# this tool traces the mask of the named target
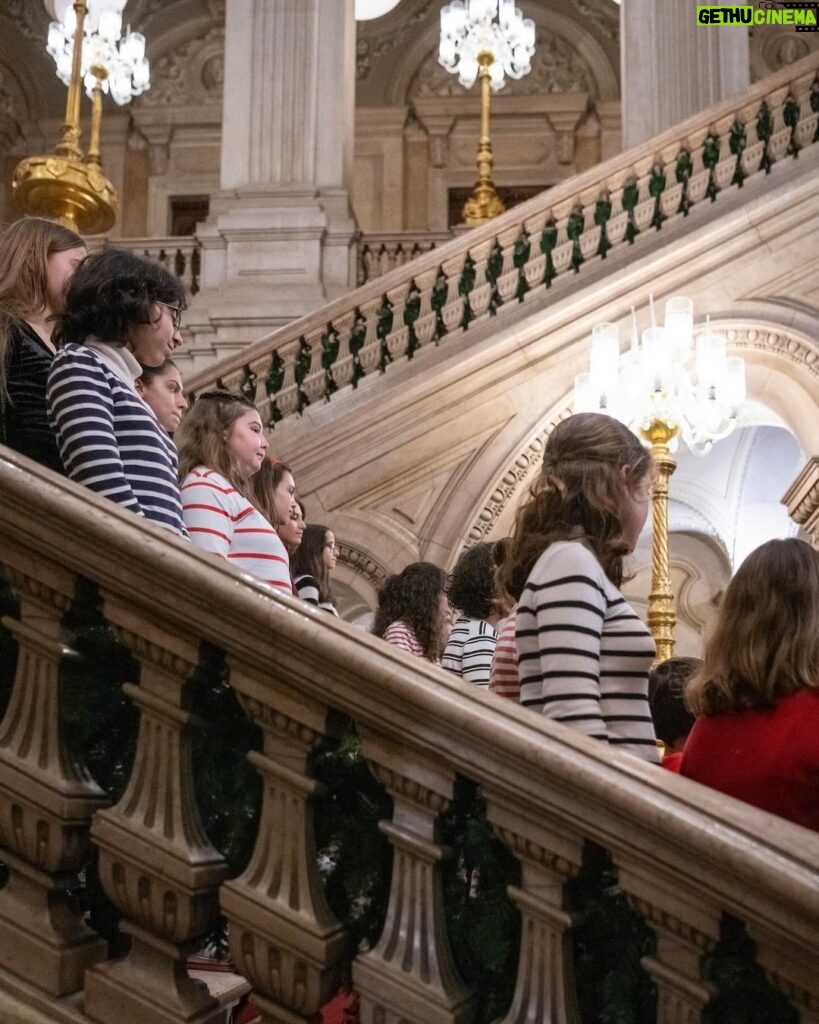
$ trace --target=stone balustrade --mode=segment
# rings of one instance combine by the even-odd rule
[[[358,249],[358,265],[357,284],[360,286],[397,268],[402,266],[419,256],[452,239],[452,232],[407,232],[395,234],[364,234],[359,238]]]
[[[123,238],[109,239],[93,236],[88,239],[89,248],[93,250],[108,245],[124,248],[155,259],[179,278],[190,295],[194,296],[200,291],[201,245],[195,236],[178,236],[162,238]]]
[[[681,222],[695,206],[721,204],[736,191],[819,141],[819,55],[813,54],[752,86],[744,95],[720,103],[660,135],[512,209],[486,225],[464,233],[388,271],[328,305],[186,378],[187,388],[194,393],[215,384],[238,390],[257,402],[269,427],[333,395],[402,358],[411,358],[420,347],[443,343],[495,317],[503,317],[522,303],[544,303],[615,251],[645,251],[655,234]],[[368,254],[369,263],[392,262],[392,242],[377,250],[373,239]]]
[[[48,1021],[183,1024],[225,1021],[225,1009],[186,971],[186,956],[224,913],[235,967],[249,980],[264,1022],[308,1022],[351,970],[363,1024],[464,1024],[476,1020],[481,1007],[457,969],[442,897],[442,873],[448,852],[439,832],[460,779],[479,785],[491,828],[520,864],[519,881],[508,890],[522,920],[517,979],[505,1023],[579,1024],[576,993],[592,982],[572,967],[572,936],[582,924],[567,897],[590,845],[606,853],[632,909],[655,938],[642,963],[657,991],[657,1024],[699,1024],[721,992],[709,966],[726,921],[738,922],[752,942],[757,972],[786,1009],[779,1021],[819,1022],[819,836],[587,739],[462,682],[294,599],[282,597],[176,538],[8,451],[0,448],[0,569],[20,606],[2,621],[18,642],[16,677],[0,731],[0,856],[10,875],[0,894],[0,1017],[5,998]],[[391,801],[392,815],[380,825],[392,851],[391,878],[380,938],[357,950],[326,900],[316,856],[314,810],[323,785],[311,773],[311,752],[340,732],[340,722],[355,723],[363,756]],[[61,715],[65,659],[73,658],[69,610],[91,584],[109,625],[135,658],[120,680],[140,719],[136,752],[121,794],[109,801],[81,762]],[[225,861],[203,832],[190,746],[207,709],[194,703],[192,686],[207,651],[217,659],[247,715],[260,727],[261,744],[249,754],[263,793],[252,854],[243,872],[227,881]],[[78,874],[92,859],[131,945],[127,956],[111,961],[70,898]]]

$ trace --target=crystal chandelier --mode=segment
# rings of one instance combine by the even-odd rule
[[[81,65],[81,73],[88,96],[93,99],[97,87],[105,94],[110,93],[117,105],[124,105],[150,87],[149,63],[145,55],[145,38],[141,33],[128,31],[122,35],[122,13],[127,0],[88,0],[88,12],[84,25]],[[55,0],[55,12],[57,19],[49,25],[47,51],[55,61],[57,74],[67,86],[71,82],[73,45],[76,31],[76,14],[71,0]]]
[[[532,20],[524,19],[514,0],[454,0],[441,9],[441,32],[438,61],[450,72],[457,75],[461,85],[469,89],[479,77],[481,81],[481,133],[477,156],[478,181],[463,210],[465,224],[472,226],[481,224],[503,212],[505,207],[497,194],[492,177],[493,158],[489,130],[490,89],[497,92],[505,83],[505,76],[518,79],[530,71],[535,45],[535,26]]]
[[[652,568],[647,621],[655,641],[658,663],[673,656],[676,615],[670,575],[668,540],[668,508],[669,480],[677,465],[673,455],[680,439],[696,455],[706,455],[714,443],[733,431],[746,394],[745,365],[741,358],[728,356],[724,337],[710,330],[709,323],[694,341],[693,300],[678,295],[667,300],[663,326],[656,325],[653,299],[650,295],[651,325],[645,330],[639,343],[633,306],[630,349],[621,355],[618,326],[603,322],[592,329],[590,370],[575,377],[574,412],[605,412],[626,424],[650,446],[655,469],[652,493]]]
[[[630,349],[621,355],[618,327],[613,323],[600,323],[592,329],[590,372],[578,375],[575,384],[575,407],[577,411],[606,411],[643,437],[654,421],[661,420],[673,433],[668,447],[675,452],[680,439],[693,454],[706,455],[715,441],[727,436],[735,427],[739,409],[745,398],[745,363],[741,358],[728,356],[724,337],[710,330],[707,321],[705,331],[694,340],[693,304],[690,298],[675,296],[666,301],[663,327],[654,323],[652,299],[652,325],[644,331],[639,345],[633,308]]]
[[[505,75],[518,80],[530,71],[535,45],[535,25],[531,19],[524,19],[514,0],[454,0],[441,10],[441,37],[439,51],[439,61],[449,72],[458,74],[460,84],[467,88],[472,86],[480,72],[480,54],[490,54],[493,58],[489,68],[489,85],[495,92],[505,85]]]

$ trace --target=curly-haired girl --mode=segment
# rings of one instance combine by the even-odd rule
[[[127,251],[112,248],[94,252],[79,265],[67,288],[65,307],[54,336],[62,346],[50,369],[47,390],[48,415],[54,428],[65,470],[72,479],[143,517],[177,533],[185,535],[177,477],[177,453],[171,439],[136,391],[135,381],[145,367],[161,366],[182,342],[180,327],[185,292],[180,281],[156,261]]]
[[[86,255],[85,243],[79,235],[55,222],[37,217],[26,217],[11,224],[0,236],[0,441],[24,455],[60,473],[63,469],[56,440],[48,418],[46,399],[47,378],[57,350],[52,338],[55,316],[64,309],[66,284]]]
[[[517,515],[512,550],[501,571],[505,588],[517,599],[516,636],[521,703],[578,731],[654,762],[658,760],[655,736],[647,699],[648,672],[655,652],[652,637],[618,589],[623,579],[623,557],[634,549],[649,509],[652,466],[650,454],[632,432],[615,420],[602,414],[585,413],[569,417],[554,428],[546,445],[541,474]]]
[[[453,626],[441,661],[442,667],[458,674],[464,679],[484,688],[488,687],[492,660],[498,638],[496,626],[507,610],[495,599],[493,543],[481,543],[463,552],[456,563],[448,584],[449,604],[460,613]]]
[[[446,594],[447,574],[437,566],[427,562],[417,562],[409,565],[400,573],[387,578],[379,592],[379,601],[372,629],[375,635],[409,653],[437,663],[443,651],[449,615],[449,607]]]

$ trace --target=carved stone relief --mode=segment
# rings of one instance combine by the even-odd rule
[[[585,92],[595,96],[597,89],[595,79],[587,63],[578,52],[565,38],[540,28],[531,71],[521,79],[508,79],[503,89],[503,94],[528,95],[561,92]],[[409,88],[408,99],[464,95],[464,90],[455,77],[438,63],[437,51],[432,51],[420,66]]]
[[[356,46],[356,76],[359,81],[367,78],[375,61],[399,45],[406,38],[412,35],[437,6],[437,0],[426,0],[413,15],[403,17],[393,28],[372,36],[365,35],[360,28]]]
[[[208,104],[221,105],[224,76],[224,31],[222,27],[214,26],[205,36],[188,41],[171,53],[159,58],[152,67],[153,81],[152,88],[140,98],[139,104],[146,107],[179,106]]]

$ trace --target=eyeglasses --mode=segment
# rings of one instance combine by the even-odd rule
[[[171,313],[173,326],[175,330],[179,330],[181,328],[182,316],[184,309],[183,307],[172,305],[157,299],[158,304],[165,306]]]

